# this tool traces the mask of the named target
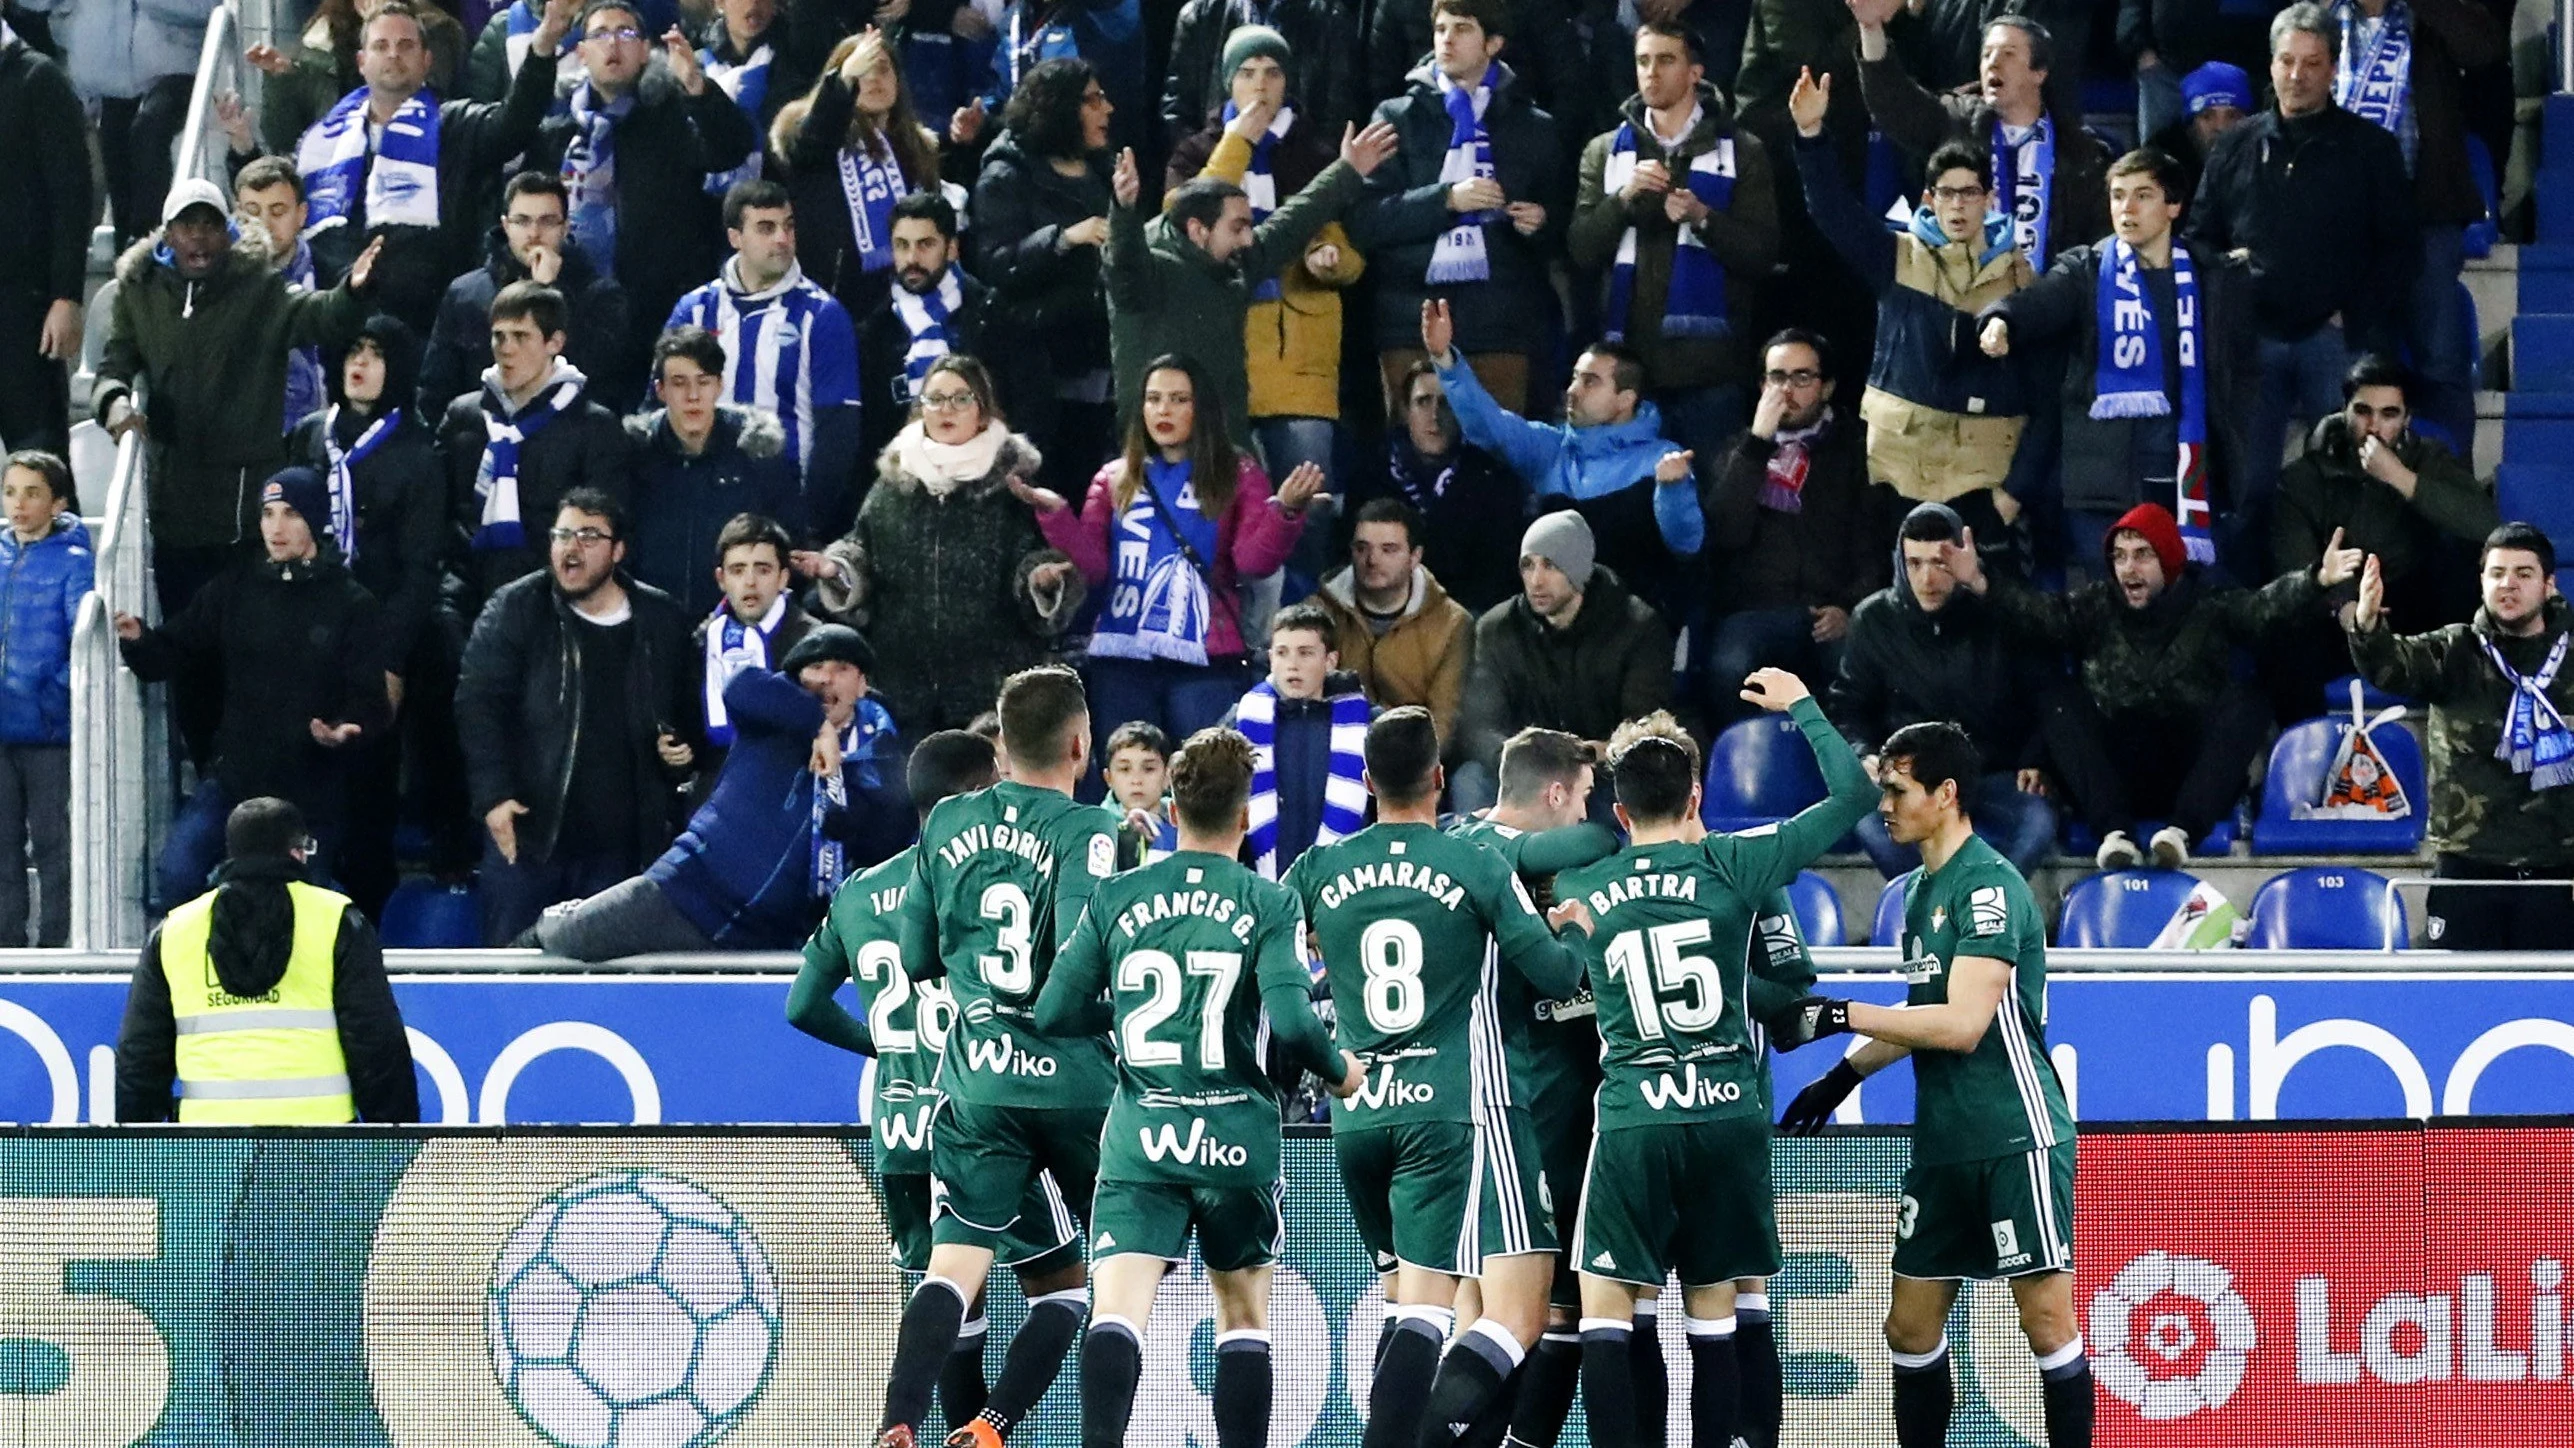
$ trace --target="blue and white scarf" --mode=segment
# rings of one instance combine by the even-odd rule
[[[1991,131],[1991,167],[1998,192],[1998,209],[2012,220],[2014,244],[2038,271],[2045,270],[2050,261],[2049,237],[2056,140],[2052,117],[2042,115],[2028,135],[2016,145],[2007,140],[2004,127],[1997,117]]]
[[[916,401],[932,365],[952,353],[954,340],[947,327],[951,317],[964,303],[961,279],[953,263],[941,275],[936,286],[927,294],[915,294],[898,284],[892,291],[891,300],[896,317],[906,329],[908,344],[904,359],[906,405]]]
[[[534,32],[541,27],[541,6],[533,5],[527,0],[514,0],[505,13],[504,28],[505,56],[509,75],[514,77],[532,48]],[[580,29],[576,26],[567,31],[557,48],[558,60],[576,55],[581,38]]]
[[[2574,632],[2560,634],[2538,673],[2522,676],[2505,659],[2490,637],[2480,629],[2475,635],[2488,658],[2514,690],[2494,757],[2507,762],[2516,774],[2528,774],[2533,791],[2574,783],[2574,732],[2548,695],[2574,641]]]
[[[1354,691],[1330,696],[1329,765],[1315,846],[1331,844],[1363,828],[1368,794],[1364,780],[1364,746],[1372,711],[1363,693]],[[1276,715],[1279,699],[1272,681],[1263,680],[1238,701],[1234,725],[1255,748],[1248,836],[1260,875],[1271,880],[1279,877],[1278,845],[1279,811],[1276,766]]]
[[[1005,97],[1015,92],[1026,72],[1046,60],[1079,57],[1077,38],[1071,26],[1059,19],[1062,6],[1039,6],[1035,0],[1020,0],[1010,8],[1007,43],[1003,49],[1002,63],[1007,71],[1007,88],[1000,93]],[[1045,18],[1043,25],[1031,22],[1029,12],[1037,8]]]
[[[882,135],[871,137],[865,148],[842,147],[836,161],[844,199],[848,209],[854,246],[866,274],[881,271],[893,265],[891,230],[893,207],[912,189],[889,143]]]
[[[873,697],[862,697],[840,740],[842,767],[815,782],[810,820],[812,890],[815,898],[830,899],[848,874],[845,846],[825,834],[825,822],[832,809],[846,810],[849,803],[848,774],[854,767],[860,788],[871,791],[880,787],[880,774],[874,751],[879,737],[892,737],[895,726],[891,716]]]
[[[752,668],[773,669],[773,644],[790,605],[787,595],[781,592],[756,624],[744,625],[726,600],[718,603],[704,630],[703,705],[708,743],[729,748],[737,735],[724,702],[724,691],[736,677]]]
[[[752,122],[755,131],[766,132],[760,121],[770,83],[774,46],[763,42],[739,63],[722,60],[713,47],[699,50],[699,58],[708,80],[723,90]],[[720,197],[736,183],[761,177],[766,146],[755,144],[746,160],[729,170],[707,173],[704,185],[707,193]]]
[[[1296,114],[1292,106],[1282,106],[1270,126],[1252,146],[1251,158],[1241,184],[1255,227],[1267,219],[1279,206],[1274,166],[1279,144],[1293,126]],[[1253,301],[1276,301],[1283,295],[1278,275],[1260,279],[1253,290]],[[1234,102],[1228,99],[1223,107],[1220,124],[1229,129],[1240,113]]]
[[[301,421],[326,407],[328,391],[321,349],[317,345],[292,349],[288,354],[283,416],[284,429],[290,433]],[[291,293],[316,291],[317,277],[309,242],[299,235],[292,258],[279,270]]]
[[[2140,257],[2123,239],[2112,236],[2101,256],[2095,292],[2098,345],[2094,400],[2088,413],[2096,421],[2170,416],[2173,404],[2164,391],[2165,361],[2152,302],[2142,284]],[[2188,247],[2175,240],[2170,256],[2177,318],[2181,395],[2176,430],[2179,446],[2175,513],[2189,560],[2213,564],[2215,553],[2206,471],[2206,378],[2202,360],[2201,299]]]
[[[618,203],[614,130],[636,105],[631,92],[601,106],[591,83],[585,79],[573,93],[570,112],[577,129],[563,156],[561,175],[570,194],[570,234],[600,276],[614,280],[617,247]]]
[[[2340,37],[2334,93],[2338,106],[2389,131],[2400,140],[2408,174],[2414,170],[2419,140],[2418,117],[2410,102],[2410,66],[2413,52],[2411,11],[2405,0],[2393,0],[2373,22],[2350,0],[2341,0],[2333,9]]]
[[[476,474],[475,495],[478,501],[478,525],[469,546],[477,551],[517,548],[526,543],[520,512],[519,471],[523,445],[584,400],[587,378],[569,361],[557,356],[551,372],[530,401],[514,414],[510,412],[497,367],[485,369],[480,402],[486,434],[486,445]]]
[[[1496,176],[1491,142],[1482,120],[1491,100],[1498,68],[1495,64],[1471,90],[1452,81],[1443,70],[1432,67],[1451,126],[1451,138],[1439,178],[1447,186]],[[1429,284],[1488,280],[1491,273],[1484,228],[1505,214],[1488,210],[1460,214],[1436,242],[1425,280]]]
[[[435,96],[423,89],[399,105],[372,147],[369,134],[369,88],[361,87],[347,95],[299,138],[295,164],[305,183],[308,214],[307,237],[349,222],[353,205],[362,200],[368,227],[393,225],[435,228],[440,220],[438,173],[441,121]]]
[[[372,422],[344,449],[339,442],[337,425],[343,408],[334,404],[323,419],[322,432],[329,469],[330,505],[329,529],[336,539],[344,562],[353,566],[358,559],[359,545],[353,471],[400,427],[404,413],[400,407],[391,408]]]
[[[1693,226],[1677,228],[1661,327],[1664,336],[1717,339],[1729,333],[1726,273]],[[1736,175],[1735,139],[1727,134],[1688,162],[1686,188],[1713,211],[1728,211]],[[1631,224],[1622,235],[1611,275],[1609,298],[1604,320],[1608,340],[1623,342],[1628,334],[1639,239],[1638,229]],[[1613,133],[1603,173],[1603,192],[1614,197],[1630,183],[1637,167],[1637,132],[1630,120]],[[1703,112],[1694,109],[1682,137],[1695,133]]]
[[[1103,657],[1171,660],[1194,666],[1206,665],[1211,600],[1209,583],[1198,560],[1211,564],[1218,546],[1219,524],[1201,514],[1189,464],[1153,459],[1145,463],[1149,486],[1141,487],[1112,524],[1112,588],[1108,605],[1095,626],[1089,653]],[[1156,493],[1170,505],[1168,514],[1153,501]]]

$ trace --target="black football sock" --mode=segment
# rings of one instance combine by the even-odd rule
[[[1500,1396],[1503,1384],[1516,1372],[1524,1351],[1507,1331],[1488,1319],[1479,1321],[1461,1335],[1442,1359],[1431,1387],[1422,1429],[1423,1448],[1451,1448],[1463,1430]]]
[[[1690,1404],[1692,1448],[1733,1448],[1741,1393],[1736,1353],[1736,1318],[1729,1317],[1708,1321],[1690,1319],[1686,1334],[1692,1369]]]
[[[1368,1418],[1362,1448],[1416,1448],[1429,1398],[1422,1388],[1436,1373],[1440,1351],[1453,1318],[1447,1310],[1417,1306],[1399,1309],[1397,1324],[1377,1364],[1370,1391]]]
[[[978,1315],[962,1323],[954,1346],[941,1368],[938,1383],[939,1406],[950,1431],[960,1428],[983,1410],[990,1396],[984,1361],[988,1323],[984,1316]]]
[[[1737,1299],[1736,1355],[1741,1391],[1736,1430],[1752,1448],[1777,1448],[1783,1420],[1783,1378],[1780,1353],[1766,1293],[1739,1293]]]
[[[2095,1408],[2094,1379],[2080,1335],[2054,1353],[2039,1358],[2044,1406],[2044,1418],[2050,1448],[2091,1448]]]
[[[1954,1398],[1947,1340],[1943,1338],[1930,1353],[1919,1355],[1892,1352],[1894,1414],[1899,1448],[1945,1448]]]
[[[1020,1419],[1035,1408],[1058,1376],[1063,1360],[1081,1333],[1088,1311],[1088,1289],[1074,1288],[1038,1297],[1029,1303],[1028,1315],[1011,1342],[986,1406],[976,1415],[1005,1439]]]
[[[1091,1325],[1084,1341],[1080,1371],[1082,1435],[1083,1448],[1123,1448],[1141,1372],[1141,1345],[1134,1325],[1122,1317],[1104,1316]]]
[[[907,1303],[899,1329],[894,1359],[887,1381],[880,1430],[901,1425],[917,1432],[930,1407],[932,1394],[965,1316],[968,1296],[958,1285],[942,1277],[928,1276],[917,1286]]]
[[[1667,1443],[1669,1407],[1669,1376],[1659,1331],[1658,1299],[1638,1300],[1630,1345],[1635,1424],[1638,1443],[1645,1448],[1662,1448]]]
[[[1375,1346],[1371,1359],[1372,1366],[1381,1364],[1398,1324],[1395,1308],[1390,1303],[1381,1310],[1380,1324]]]
[[[1555,1448],[1578,1385],[1584,1356],[1579,1331],[1552,1327],[1545,1332],[1523,1366],[1507,1441],[1519,1448]]]
[[[1216,1343],[1216,1364],[1213,1382],[1213,1403],[1217,1448],[1268,1448],[1273,1378],[1270,1340],[1265,1330],[1243,1329],[1218,1335]]]
[[[1581,1390],[1586,1410],[1589,1440],[1593,1448],[1642,1448],[1637,1431],[1632,1342],[1634,1330],[1628,1323],[1612,1318],[1584,1318],[1581,1322]]]

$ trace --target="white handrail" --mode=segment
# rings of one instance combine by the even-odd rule
[[[212,121],[213,100],[227,91],[242,92],[243,63],[239,11],[229,2],[211,9],[179,144],[174,179],[213,178],[229,193],[223,155],[230,145]]]
[[[132,432],[120,440],[94,548],[96,589],[80,606],[73,631],[71,685],[76,727],[71,741],[72,944],[99,951],[139,945],[144,929],[144,882],[157,815],[166,813],[167,753],[162,710],[147,709],[142,685],[121,663],[113,621],[116,612],[153,617],[142,439]]]

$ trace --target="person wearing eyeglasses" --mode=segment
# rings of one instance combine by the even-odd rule
[[[1752,715],[1755,707],[1739,699],[1743,679],[1758,668],[1772,667],[1826,679],[1837,669],[1855,607],[1886,580],[1889,565],[1876,525],[1890,504],[1868,474],[1863,428],[1833,407],[1828,344],[1816,334],[1792,328],[1774,335],[1764,347],[1761,389],[1750,426],[1730,442],[1701,492],[1709,530],[1708,565],[1719,615],[1707,674],[1710,717],[1722,724]]]
[[[877,656],[869,676],[910,738],[964,726],[991,707],[1004,679],[1047,660],[1084,598],[1086,585],[1066,554],[1048,545],[1031,510],[1011,489],[1039,475],[1040,451],[1005,419],[989,371],[974,357],[951,353],[929,364],[910,420],[877,457],[877,478],[851,531],[822,550],[791,554],[794,571],[815,583],[815,603],[823,616],[866,629]]]
[[[547,906],[596,894],[641,872],[677,834],[679,795],[697,760],[679,731],[695,715],[700,674],[687,616],[668,594],[632,578],[624,569],[630,526],[625,504],[607,492],[584,486],[567,491],[547,514],[547,570],[517,579],[491,596],[465,647],[455,709],[472,807],[487,832],[478,884],[486,945],[507,945],[530,929]]]
[[[568,245],[569,195],[559,175],[523,170],[506,183],[496,223],[488,234],[483,264],[450,280],[430,332],[419,375],[420,406],[434,419],[454,397],[473,389],[477,377],[493,360],[488,330],[492,303],[501,289],[521,280],[555,288],[564,298],[568,312],[564,355],[590,378],[592,395],[613,412],[625,413],[641,394],[640,357],[628,344],[628,305],[622,287],[593,268],[586,255]]]

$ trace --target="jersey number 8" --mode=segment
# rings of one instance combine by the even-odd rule
[[[1695,919],[1622,932],[1613,939],[1604,954],[1610,971],[1625,980],[1639,1036],[1647,1040],[1662,1039],[1668,1029],[1691,1034],[1706,1031],[1721,1020],[1723,1001],[1721,976],[1714,959],[1686,953],[1686,947],[1708,943],[1713,934],[1708,920]],[[1666,1002],[1665,993],[1678,993]]]
[[[1408,921],[1390,917],[1369,924],[1360,936],[1360,957],[1365,980],[1361,1003],[1369,1025],[1382,1035],[1405,1035],[1420,1026],[1426,1006],[1421,976],[1425,951],[1419,929]]]

